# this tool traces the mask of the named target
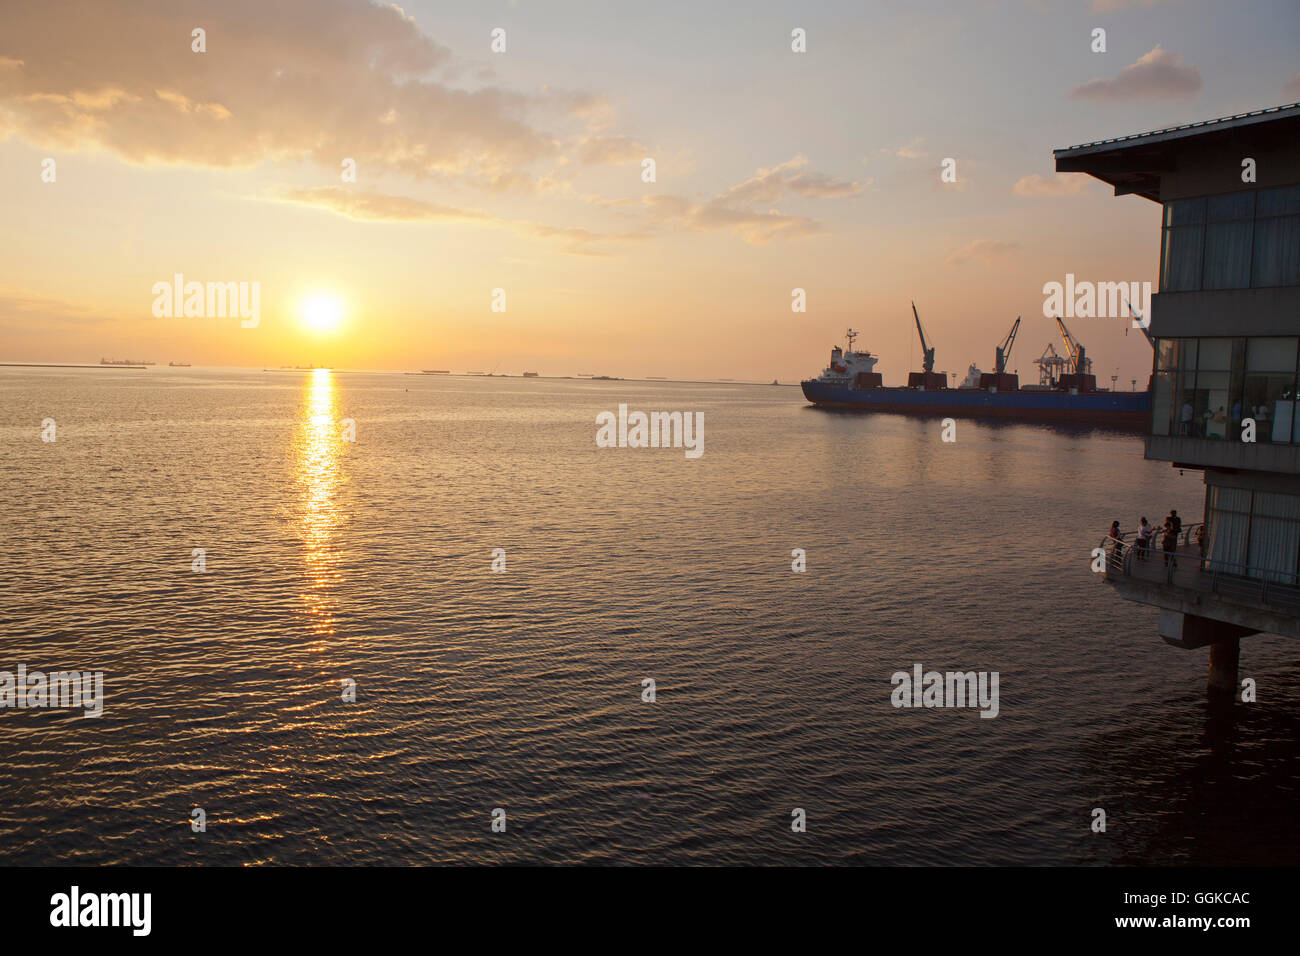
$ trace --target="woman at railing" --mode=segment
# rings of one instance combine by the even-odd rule
[[[1149,548],[1149,544],[1152,533],[1152,529],[1146,517],[1142,515],[1136,539],[1136,560],[1145,560],[1146,554]]]

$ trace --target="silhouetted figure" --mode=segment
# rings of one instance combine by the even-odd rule
[[[1174,553],[1176,549],[1178,531],[1181,523],[1172,511],[1170,516],[1165,519],[1162,541],[1162,548],[1164,552],[1164,566],[1168,567],[1174,559]]]
[[[1135,556],[1137,560],[1144,560],[1149,546],[1152,529],[1146,517],[1142,515],[1136,538],[1136,543]]]

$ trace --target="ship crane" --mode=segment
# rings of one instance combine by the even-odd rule
[[[1069,370],[1070,374],[1083,375],[1091,373],[1091,360],[1085,357],[1084,347],[1079,343],[1074,338],[1061,318],[1057,315],[1056,320],[1067,350]]]
[[[933,372],[935,359],[935,349],[928,344],[913,300],[912,305],[916,327],[920,338],[923,355],[923,371],[928,374]]]
[[[1000,375],[1005,373],[1006,366],[1022,319],[1018,316],[1010,331],[1001,344],[995,349],[995,372]]]
[[[1126,305],[1134,319],[1137,327],[1141,329],[1148,342],[1154,349],[1156,346],[1155,339],[1149,329],[1149,320],[1145,320],[1137,314],[1130,303],[1126,301]]]

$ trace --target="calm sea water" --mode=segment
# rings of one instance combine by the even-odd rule
[[[1243,641],[1242,674],[1257,679],[1260,699],[1224,720],[1204,704],[1207,651],[1179,651],[1158,640],[1155,610],[1121,601],[1088,571],[1089,553],[1112,519],[1201,514],[1201,476],[1143,460],[1140,439],[1115,433],[959,422],[957,443],[941,444],[935,420],[830,413],[806,407],[797,388],[155,368],[145,371],[0,370],[0,668],[104,670],[106,709],[97,721],[65,711],[0,710],[0,857],[8,864],[494,863],[913,864],[1300,863],[1296,813],[1300,694],[1294,642],[1267,636]],[[890,674],[919,662],[927,668],[999,671],[1001,714],[891,708]],[[704,411],[706,454],[595,447],[595,415],[623,402],[634,409]],[[807,573],[791,573],[791,548],[807,549]],[[1093,807],[1107,810],[1107,833],[1089,832]],[[807,810],[808,832],[790,832],[794,807]],[[207,832],[191,833],[193,807],[206,810]],[[495,807],[506,809],[507,833],[490,832]],[[507,571],[491,573],[492,549],[505,548]],[[657,682],[657,703],[641,702],[643,678]],[[356,680],[357,702],[341,701],[342,680]],[[44,418],[56,420],[57,441],[40,441]],[[206,551],[206,573],[191,571],[193,549]],[[356,443],[340,439],[347,418],[356,421]]]

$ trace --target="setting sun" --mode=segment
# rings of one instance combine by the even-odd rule
[[[316,295],[305,301],[301,308],[301,313],[305,326],[312,331],[322,333],[334,331],[339,325],[342,319],[343,309],[341,303],[336,299],[328,295]]]

